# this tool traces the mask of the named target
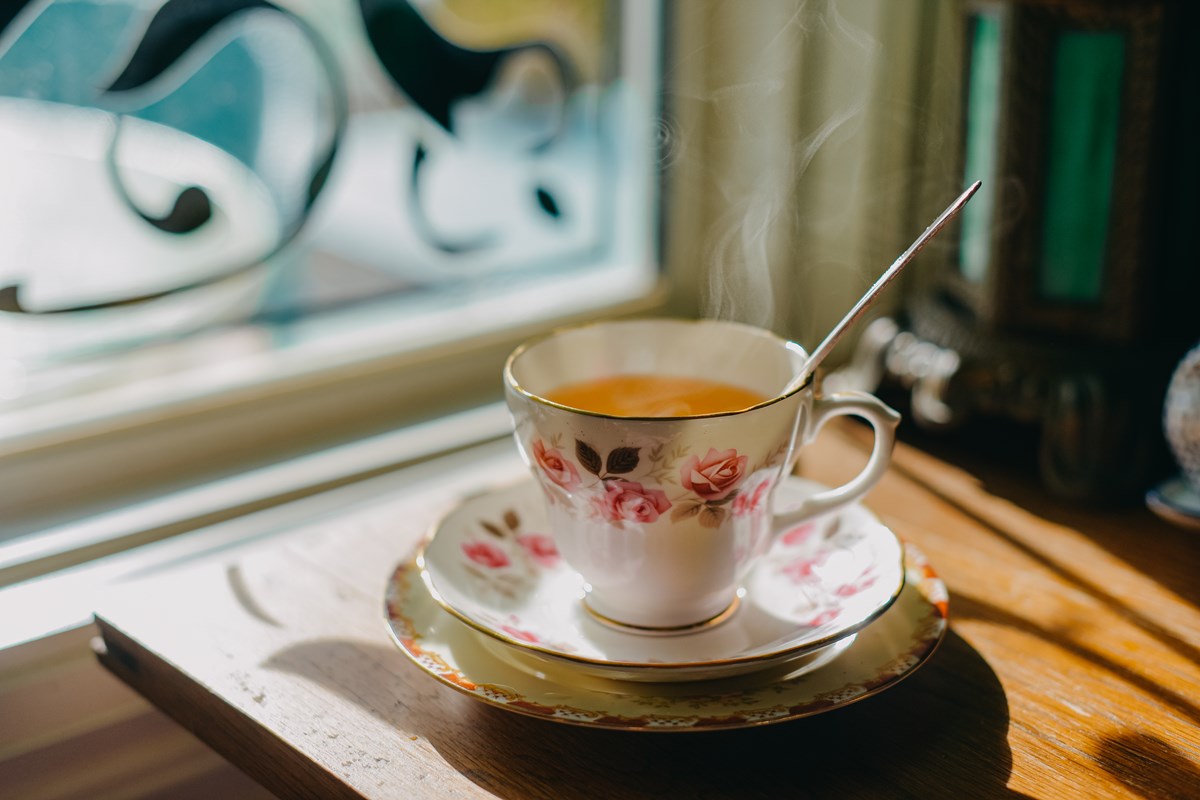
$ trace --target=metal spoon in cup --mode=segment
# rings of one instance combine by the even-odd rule
[[[817,367],[829,354],[849,327],[856,323],[877,298],[881,291],[893,281],[904,267],[910,263],[925,245],[945,227],[961,210],[981,186],[981,181],[976,181],[936,218],[914,242],[899,256],[812,352],[801,371],[793,378],[781,394],[789,394],[804,384]]]

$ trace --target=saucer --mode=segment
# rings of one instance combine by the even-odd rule
[[[489,647],[498,647],[445,611],[425,590],[415,559],[399,566],[391,577],[386,590],[386,621],[393,640],[419,668],[441,682],[483,703],[529,716],[588,727],[649,731],[692,731],[741,728],[780,722],[836,709],[890,688],[923,664],[935,650],[947,630],[947,596],[945,587],[916,548],[906,547],[906,583],[898,599],[879,619],[859,632],[835,660],[799,675],[781,675],[773,668],[738,677],[692,683],[655,683],[619,681],[579,673],[571,663],[547,661],[543,669],[527,669],[498,658]]]
[[[571,665],[530,650],[514,647],[488,636],[477,636],[477,641],[495,657],[501,661],[535,675],[544,674],[548,670],[570,670],[574,679],[585,676],[615,681],[656,682],[665,685],[691,681],[693,686],[704,680],[720,680],[754,672],[756,679],[772,676],[776,679],[794,678],[825,666],[847,649],[856,639],[857,634],[851,634],[831,644],[813,651],[772,662],[768,665],[754,664],[738,670],[717,670],[712,673],[717,677],[709,678],[698,671],[691,677],[676,677],[674,669],[665,674],[642,670],[624,670],[612,667],[597,668],[585,663]]]
[[[1146,502],[1148,507],[1157,514],[1170,522],[1184,527],[1200,529],[1200,496],[1183,476],[1177,476],[1161,483],[1146,493]]]
[[[599,624],[580,601],[584,594],[584,580],[560,558],[547,531],[543,497],[538,486],[530,481],[482,493],[464,501],[437,525],[417,559],[423,580],[435,602],[475,630],[545,661],[565,662],[582,674],[626,680],[687,681],[723,678],[785,663],[828,646],[868,625],[895,601],[904,584],[903,549],[895,535],[862,506],[853,504],[800,525],[777,531],[771,547],[746,578],[736,613],[723,624],[678,637],[649,637]],[[789,504],[824,487],[804,479],[790,478],[778,489],[780,503]]]

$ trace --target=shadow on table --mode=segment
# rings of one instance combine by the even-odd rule
[[[899,686],[835,712],[761,728],[697,733],[640,733],[575,727],[519,715],[479,703],[423,676],[395,650],[347,641],[308,642],[273,656],[268,666],[312,679],[398,728],[426,739],[454,770],[498,797],[800,797],[895,796],[998,798],[1022,797],[1006,788],[1013,762],[1008,744],[1009,713],[1005,694],[994,672],[971,646],[952,631],[928,663]],[[373,680],[349,689],[337,683],[341,662],[354,662],[359,670],[367,659],[380,667]]]
[[[1117,557],[1195,606],[1200,607],[1200,582],[1195,580],[1195,532],[1172,526],[1150,513],[1140,498],[1123,497],[1107,506],[1095,499],[1089,501],[1069,500],[1054,496],[1037,478],[1037,429],[1006,422],[985,426],[953,436],[930,434],[907,425],[902,439],[923,451],[964,470],[977,479],[988,494],[1005,499],[1047,521],[1079,531]],[[1113,598],[1067,565],[1054,563],[988,519],[980,518],[977,513],[910,472],[910,476],[945,501],[989,527],[1013,545],[1106,603],[1115,605]]]
[[[1195,580],[1198,563],[1194,532],[1173,527],[1151,514],[1141,503],[1107,508],[1096,502],[1071,502],[1054,496],[1037,481],[1036,430],[1013,423],[1000,423],[945,437],[908,428],[902,436],[904,442],[962,470],[981,485],[986,495],[1007,500],[1014,506],[1042,520],[1071,529],[1195,607],[1200,608],[1200,581]],[[1094,568],[1085,560],[1071,562],[1042,546],[1004,515],[995,513],[987,505],[947,490],[941,480],[930,480],[928,473],[907,463],[893,462],[891,469],[920,487],[1065,583],[1086,594],[1188,660],[1200,663],[1200,647],[1160,620],[1152,609],[1116,595],[1107,577],[1111,572]],[[866,454],[871,438],[864,425],[840,429]],[[1195,705],[1175,702],[1183,706],[1195,717]],[[963,609],[956,604],[956,616]]]
[[[1155,736],[1141,733],[1126,733],[1103,738],[1097,758],[1102,767],[1136,793],[1149,800],[1174,800],[1195,795],[1200,789],[1200,771],[1184,752]],[[1146,769],[1147,763],[1156,765],[1152,773]]]

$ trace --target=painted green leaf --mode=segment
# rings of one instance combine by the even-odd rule
[[[602,459],[595,449],[583,441],[576,439],[575,443],[576,456],[583,467],[589,472],[594,475],[599,476],[602,468]]]
[[[612,450],[607,457],[606,466],[606,472],[613,474],[626,474],[635,469],[639,463],[639,448],[631,447],[619,447]]]

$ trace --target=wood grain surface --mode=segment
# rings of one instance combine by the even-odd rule
[[[950,588],[951,633],[927,664],[901,684],[877,696],[826,714],[762,728],[687,734],[632,733],[565,726],[485,706],[432,680],[391,645],[381,618],[383,587],[391,569],[457,497],[525,474],[511,451],[495,446],[458,455],[392,497],[332,514],[227,563],[186,567],[136,583],[107,599],[97,612],[100,659],[110,670],[280,797],[327,798],[641,798],[645,797],[1200,798],[1200,535],[1168,526],[1144,510],[1092,511],[1053,502],[1029,479],[968,455],[957,466],[901,443],[889,474],[866,501],[898,534],[921,547]],[[841,482],[866,460],[869,432],[852,425],[831,425],[802,457],[800,473],[828,483]]]

